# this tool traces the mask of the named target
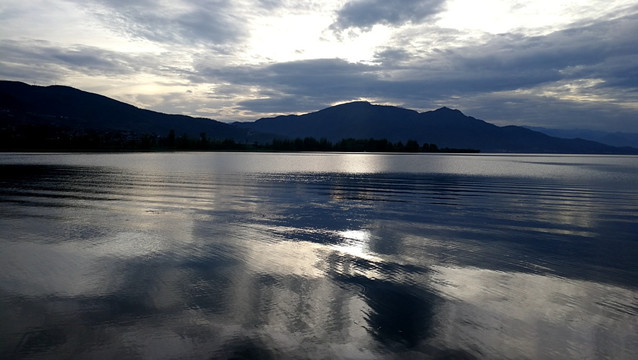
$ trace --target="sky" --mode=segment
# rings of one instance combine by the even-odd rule
[[[310,112],[344,102],[361,100],[425,111],[447,106],[498,125],[520,125],[638,132],[638,3],[634,0],[400,0],[250,0],[1,0],[0,5],[0,79],[21,81],[38,85],[66,85],[108,96],[143,108],[226,121],[250,121],[273,115]]]

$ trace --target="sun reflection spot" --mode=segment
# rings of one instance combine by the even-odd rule
[[[340,236],[344,238],[353,240],[364,241],[368,240],[370,236],[369,232],[364,230],[346,230],[348,231],[343,231],[339,233]]]
[[[369,231],[363,230],[347,230],[338,232],[338,235],[345,240],[342,244],[333,246],[332,248],[338,251],[352,256],[369,260],[378,260],[378,258],[370,251],[369,246],[370,235]]]

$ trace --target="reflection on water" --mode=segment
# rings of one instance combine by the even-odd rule
[[[0,358],[192,358],[237,359],[324,358],[360,359],[387,358],[475,359],[633,358],[638,350],[638,173],[638,158],[583,156],[473,156],[338,154],[178,154],[0,155]]]

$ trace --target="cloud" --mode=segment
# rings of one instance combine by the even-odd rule
[[[0,43],[0,52],[6,55],[0,60],[0,76],[7,78],[16,78],[31,82],[57,82],[62,80],[70,74],[94,76],[124,76],[133,74],[142,70],[146,65],[150,65],[155,60],[148,57],[138,56],[110,51],[95,47],[83,45],[76,45],[63,48],[45,41],[24,41],[20,42],[3,39]]]
[[[354,0],[346,3],[337,13],[337,21],[331,26],[335,29],[359,28],[364,29],[368,29],[377,24],[381,24],[399,26],[411,22],[417,22],[429,17],[441,11],[444,0]]]
[[[510,35],[498,37],[484,45],[456,50],[452,57],[460,69],[465,73],[484,79],[485,83],[479,89],[483,91],[495,91],[539,86],[551,81],[571,81],[585,79],[599,79],[599,83],[594,88],[610,87],[632,89],[638,89],[638,82],[629,80],[628,74],[636,74],[638,70],[637,62],[638,52],[632,35],[638,32],[638,16],[632,16],[622,19],[561,31],[545,36],[528,38]],[[488,79],[493,79],[493,83],[488,83]],[[503,86],[510,82],[510,86]]]
[[[238,105],[247,110],[259,112],[267,108],[274,112],[279,111],[289,112],[316,109],[316,105],[329,104],[353,96],[368,93],[377,83],[375,72],[378,67],[357,63],[351,63],[338,59],[315,59],[265,65],[213,68],[203,65],[197,69],[197,73],[204,76],[200,81],[213,82],[224,82],[239,86],[250,86],[259,90],[251,99],[242,101]],[[267,100],[273,103],[266,106]]]
[[[267,10],[274,10],[282,7],[286,4],[285,0],[257,0],[257,4],[261,7]]]
[[[499,108],[498,101],[527,104],[530,118],[540,121],[542,112],[547,119],[555,115],[549,108],[540,105],[544,98],[560,109],[561,116],[591,114],[610,117],[610,109],[622,107],[635,100],[635,90],[638,84],[624,75],[638,73],[638,49],[633,46],[632,34],[638,33],[638,23],[635,16],[556,32],[545,36],[527,37],[520,35],[494,35],[485,43],[429,52],[422,56],[408,51],[405,47],[385,48],[377,54],[377,64],[352,63],[339,59],[314,59],[261,65],[229,67],[210,67],[201,62],[195,70],[202,82],[221,82],[253,88],[253,98],[239,101],[240,108],[253,112],[284,113],[313,110],[343,100],[366,98],[422,109],[437,107],[441,105],[468,104],[472,101],[458,101],[453,99],[484,99],[490,107]],[[481,113],[498,115],[499,120],[505,117],[500,113],[480,110]],[[590,112],[596,104],[603,105],[599,112]],[[593,116],[587,116],[588,121],[593,124]],[[628,109],[618,112],[627,115]],[[474,103],[472,109],[481,110]]]
[[[66,72],[73,72],[85,75],[123,76],[141,72],[157,67],[157,60],[155,56],[139,54],[135,54],[106,50],[98,47],[83,45],[76,45],[64,47],[44,41],[23,41],[1,40],[0,49],[5,55],[0,62],[1,66],[10,69],[23,66],[37,72],[38,68],[45,69],[52,73],[56,70]]]
[[[577,102],[546,96],[539,91],[533,94],[514,91],[507,91],[503,92],[485,93],[468,96],[440,99],[438,104],[461,109],[467,114],[501,126],[508,125],[533,126],[542,126],[552,128],[577,128],[603,130],[617,129],[628,132],[638,132],[638,124],[630,120],[636,118],[636,110],[627,108],[610,102]]]
[[[602,41],[614,27],[611,23],[590,28],[559,32],[549,36],[529,38],[515,35],[495,36],[486,44],[467,46],[431,54],[422,58],[413,59],[409,65],[395,65],[410,56],[403,49],[387,49],[377,55],[384,60],[380,65],[352,63],[337,59],[318,59],[274,64],[263,66],[217,69],[207,73],[231,82],[251,83],[293,95],[327,94],[350,97],[375,95],[410,98],[415,94],[425,94],[429,96],[441,96],[483,92],[501,91],[532,87],[547,83],[573,78],[591,77],[604,74],[596,69],[602,63],[619,56],[633,56],[629,39],[620,39],[615,42]],[[636,66],[617,62],[619,72]],[[569,68],[579,67],[578,74],[569,73]],[[638,24],[636,28],[626,27],[627,32],[638,31]]]
[[[328,107],[332,104],[324,101],[317,102],[316,97],[304,96],[284,96],[275,98],[252,99],[238,102],[238,106],[253,113],[272,114],[284,114],[310,111]]]
[[[376,52],[374,57],[376,61],[384,65],[394,66],[405,61],[410,59],[410,55],[408,51],[398,48],[388,48],[383,50]]]
[[[203,2],[192,0],[188,0],[176,2],[158,2],[150,0],[129,1],[121,0],[98,0],[80,1],[76,0],[79,5],[84,7],[91,15],[97,17],[101,23],[117,33],[136,38],[140,38],[161,43],[222,45],[237,41],[246,35],[245,30],[240,18],[235,14],[233,4],[230,0],[214,0]]]

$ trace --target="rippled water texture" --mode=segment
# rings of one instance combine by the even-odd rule
[[[638,157],[552,156],[326,154],[164,153],[156,154],[0,154],[0,358],[288,359],[430,359],[634,359],[638,351]]]

